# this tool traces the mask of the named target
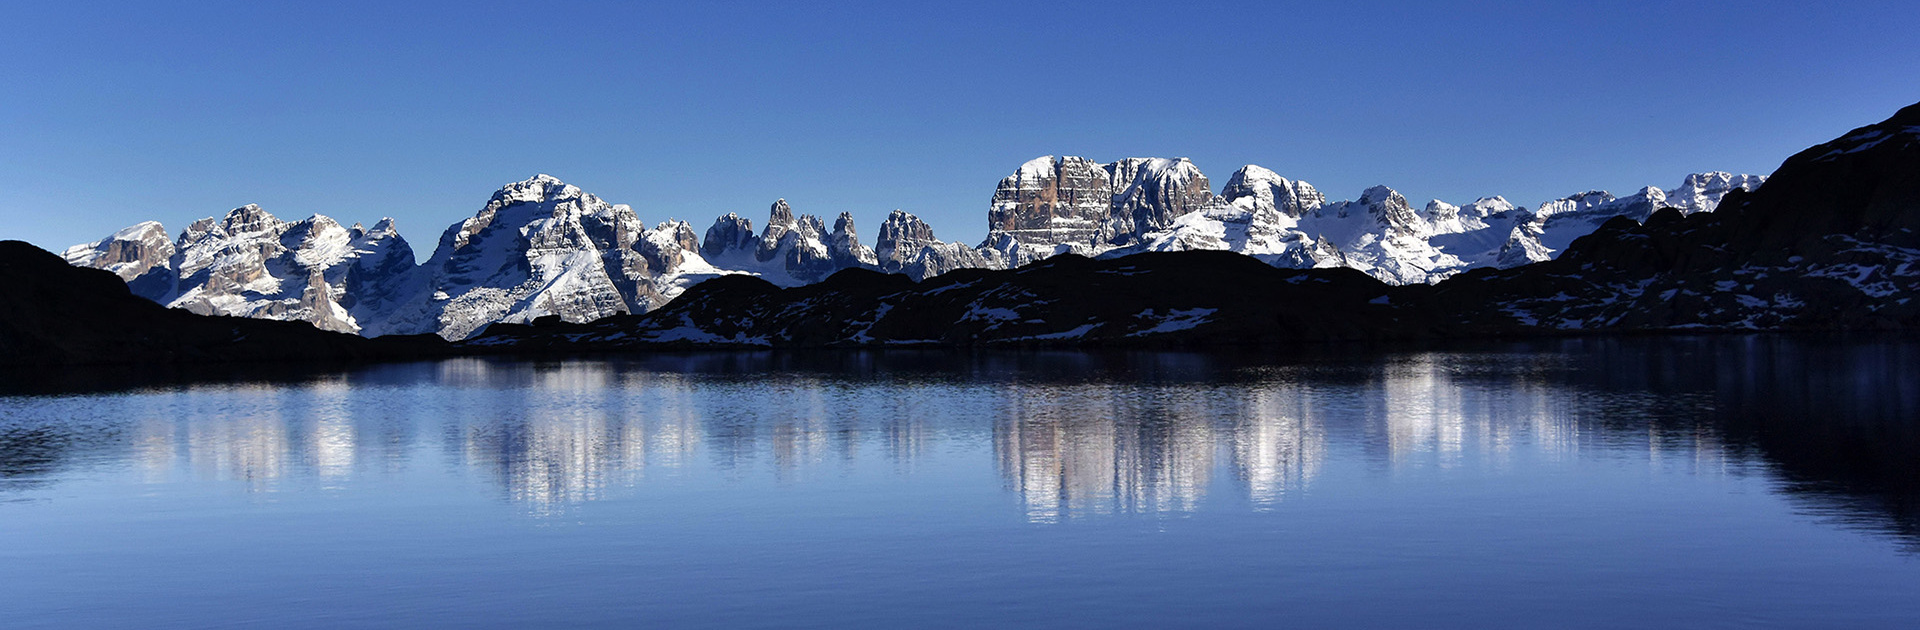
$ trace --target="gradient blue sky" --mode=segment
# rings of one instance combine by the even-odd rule
[[[56,249],[152,218],[176,233],[189,221],[253,202],[288,220],[322,212],[348,223],[393,216],[424,257],[445,227],[475,212],[498,186],[544,171],[636,211],[647,221],[687,218],[700,230],[729,210],[761,222],[775,197],[823,217],[850,210],[869,244],[884,213],[899,207],[928,218],[942,239],[978,242],[994,184],[1032,156],[1190,156],[1219,186],[1238,165],[1257,163],[1346,199],[1382,182],[1414,199],[1462,202],[1497,193],[1526,206],[1581,190],[1673,186],[1692,171],[1770,172],[1785,157],[1920,99],[1920,2],[1901,2],[1469,3],[1208,4],[1184,2],[866,4],[845,5],[717,3],[524,5],[341,3],[8,3],[0,64],[0,235]]]

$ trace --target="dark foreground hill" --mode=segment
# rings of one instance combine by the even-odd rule
[[[1435,298],[1450,312],[1439,314],[1474,331],[1509,330],[1515,332],[1704,329],[1739,330],[1878,330],[1920,328],[1920,215],[1920,105],[1913,105],[1891,117],[1790,157],[1757,191],[1728,193],[1717,211],[1683,216],[1671,210],[1656,213],[1642,225],[1619,218],[1577,241],[1555,260],[1513,269],[1471,272],[1435,286]]]
[[[238,361],[346,361],[425,356],[446,351],[446,345],[435,336],[373,339],[322,331],[307,323],[203,316],[164,307],[134,295],[120,278],[106,271],[70,266],[60,257],[20,241],[0,241],[0,277],[6,280],[0,294],[0,365],[151,363],[192,363]]]

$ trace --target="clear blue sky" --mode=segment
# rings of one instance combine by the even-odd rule
[[[1047,154],[1191,157],[1219,186],[1238,165],[1258,163],[1344,199],[1383,182],[1419,202],[1500,194],[1526,206],[1581,190],[1673,186],[1689,171],[1769,172],[1790,154],[1920,99],[1920,2],[1477,3],[1445,8],[1415,2],[1221,5],[1191,3],[882,3],[817,7],[810,3],[580,3],[558,8],[464,2],[396,8],[385,4],[8,2],[0,67],[0,235],[56,249],[150,218],[176,232],[191,220],[253,202],[288,220],[322,212],[348,223],[393,216],[424,257],[446,226],[474,213],[498,186],[544,171],[638,211],[650,224],[669,217],[689,219],[702,232],[717,214],[738,211],[760,223],[775,197],[823,217],[850,210],[869,244],[884,213],[898,207],[926,217],[943,239],[978,242],[993,185],[1026,159]]]

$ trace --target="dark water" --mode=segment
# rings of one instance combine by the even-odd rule
[[[1155,354],[739,354],[537,363],[467,360],[329,371],[166,375],[103,371],[9,375],[0,406],[0,627],[694,626],[1411,627],[1920,627],[1920,344],[1892,339],[1717,338],[1569,342],[1392,353],[1340,349],[1280,358]]]

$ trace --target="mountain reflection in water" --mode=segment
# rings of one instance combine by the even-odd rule
[[[685,355],[550,363],[465,359],[315,373],[188,375],[159,384],[142,374],[20,376],[11,380],[14,397],[0,399],[0,490],[32,488],[93,466],[126,461],[153,482],[176,478],[238,482],[250,491],[350,489],[358,483],[403,477],[431,451],[537,515],[554,515],[692,466],[737,477],[767,474],[782,484],[830,483],[835,467],[880,457],[906,475],[931,453],[989,451],[995,470],[1029,521],[1048,523],[1085,517],[1185,513],[1226,492],[1256,512],[1314,490],[1335,459],[1347,458],[1370,475],[1462,467],[1499,471],[1515,462],[1634,455],[1657,469],[1695,475],[1771,475],[1808,510],[1843,525],[1893,535],[1911,551],[1920,539],[1920,432],[1920,344],[1892,338],[1697,337],[1561,341],[1387,353],[1340,351],[1269,357],[1182,354],[964,353],[927,352]],[[133,395],[72,394],[129,389]]]

